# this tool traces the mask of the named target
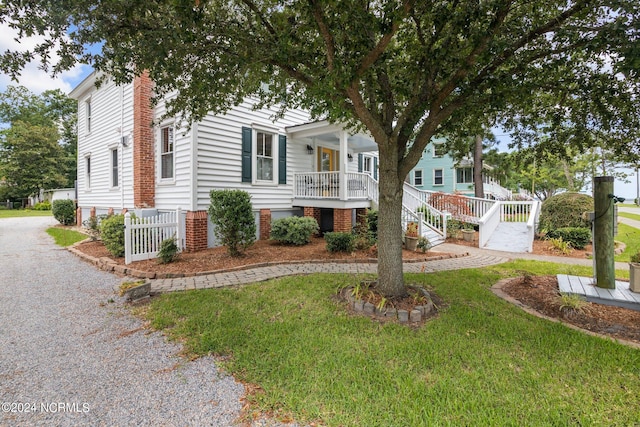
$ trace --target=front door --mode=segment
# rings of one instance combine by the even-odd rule
[[[334,171],[334,160],[335,154],[334,150],[328,148],[322,147],[319,153],[319,159],[318,170],[321,172],[329,172]]]

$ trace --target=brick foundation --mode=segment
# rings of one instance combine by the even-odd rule
[[[260,232],[259,236],[260,240],[268,240],[270,236],[271,224],[271,213],[270,209],[260,209],[260,223],[259,227]]]
[[[317,222],[319,226],[321,222],[321,212],[320,208],[314,207],[304,207],[303,210],[303,216],[308,217],[313,217]],[[319,235],[319,232],[318,234],[315,235]]]
[[[336,208],[333,212],[333,216],[334,224],[333,223],[334,232],[351,232],[353,224],[352,223],[352,209],[340,209]]]
[[[78,227],[82,227],[82,209],[78,207],[76,210],[76,224]]]
[[[208,217],[206,211],[187,211],[186,215],[185,248],[185,252],[194,252],[207,249],[208,245]]]
[[[155,169],[154,146],[154,134],[152,126],[153,118],[153,111],[151,103],[153,84],[147,72],[134,79],[133,108],[134,121],[133,126],[133,170],[134,206],[140,208],[155,207]]]

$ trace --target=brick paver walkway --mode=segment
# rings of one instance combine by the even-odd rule
[[[151,280],[151,293],[154,294],[197,289],[216,288],[235,285],[252,283],[292,275],[303,275],[317,273],[348,273],[353,274],[376,273],[378,264],[372,263],[332,263],[316,263],[286,264],[275,266],[260,267],[230,272],[224,272],[192,277],[163,279]],[[494,254],[473,254],[468,256],[446,259],[404,264],[404,272],[410,273],[443,271],[482,267],[507,262],[510,258]]]

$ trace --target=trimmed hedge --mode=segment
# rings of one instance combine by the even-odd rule
[[[318,232],[319,228],[318,224],[315,218],[309,217],[299,217],[293,216],[274,220],[271,224],[270,239],[284,244],[293,245],[302,245],[310,243],[312,235]]]
[[[355,237],[352,233],[342,232],[326,232],[324,236],[326,243],[326,247],[329,252],[353,252],[355,247]]]
[[[106,248],[113,256],[118,257],[124,256],[125,248],[125,236],[124,232],[125,228],[124,222],[125,216],[122,214],[108,216],[101,221],[100,226],[100,234],[103,242]]]
[[[52,205],[52,213],[55,219],[59,221],[63,225],[69,225],[75,223],[75,203],[71,200],[66,199],[62,200],[55,200]]]
[[[251,197],[248,192],[241,190],[211,190],[210,195],[211,202],[208,212],[211,220],[214,226],[214,235],[222,245],[227,247],[228,253],[232,256],[241,256],[242,252],[254,243],[256,238],[256,224],[252,210]]]
[[[560,238],[564,241],[570,243],[572,248],[578,249],[582,249],[591,242],[591,231],[589,228],[579,227],[566,227],[553,230],[549,231],[545,237],[552,238]]]
[[[541,211],[539,221],[540,229],[550,231],[568,227],[589,228],[590,224],[584,213],[594,211],[594,202],[592,197],[584,194],[567,192],[553,196],[544,201],[541,207]]]

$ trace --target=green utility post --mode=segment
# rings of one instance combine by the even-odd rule
[[[595,249],[596,281],[596,286],[602,288],[615,289],[614,235],[614,201],[613,188],[614,178],[606,176],[604,177],[594,177],[594,208],[595,212],[593,237]]]

